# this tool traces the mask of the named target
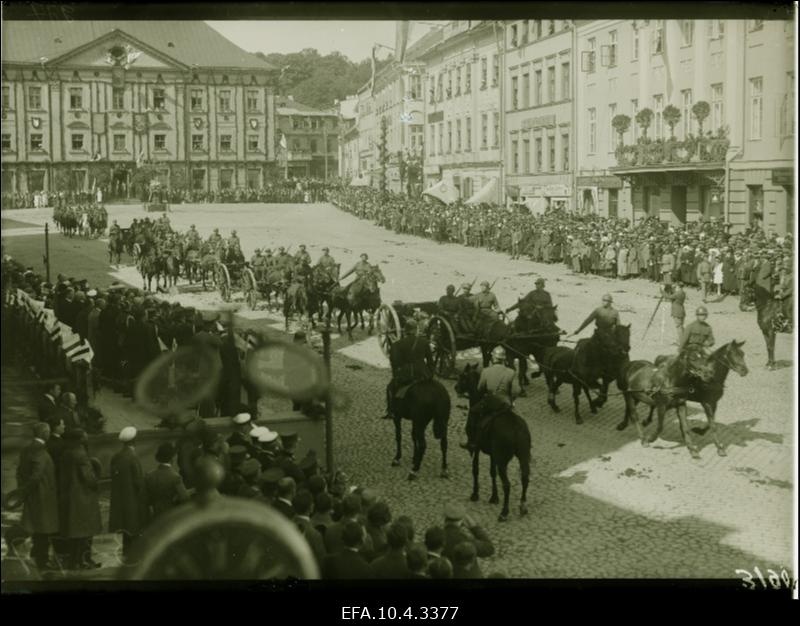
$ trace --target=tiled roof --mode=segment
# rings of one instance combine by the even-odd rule
[[[273,70],[274,66],[237,46],[202,21],[143,21],[123,20],[114,21],[3,21],[2,62],[7,63],[39,63],[41,58],[55,59],[106,35],[115,29],[127,34],[164,54],[188,66]]]
[[[290,99],[284,96],[276,96],[275,101],[275,106],[278,114],[287,115],[305,115],[338,116],[338,112],[334,109],[317,109],[299,102]]]

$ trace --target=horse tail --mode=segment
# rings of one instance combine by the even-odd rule
[[[434,380],[437,392],[437,401],[435,404],[433,420],[433,432],[435,439],[440,440],[446,437],[451,407],[451,402],[450,395],[442,385]]]
[[[532,440],[529,428],[522,418],[515,414],[515,419],[517,426],[517,432],[515,438],[516,445],[515,454],[519,460],[522,476],[529,476],[532,455]]]

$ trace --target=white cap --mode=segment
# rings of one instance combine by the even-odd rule
[[[87,296],[92,298],[97,296],[97,291],[94,289],[92,289],[87,292]]]
[[[259,433],[258,438],[259,443],[270,443],[274,441],[279,437],[278,433],[269,429],[265,427],[262,432]]]
[[[248,413],[240,413],[233,417],[233,422],[238,425],[246,424],[251,421],[251,415]]]
[[[250,437],[254,439],[257,439],[263,432],[268,430],[268,429],[262,426],[254,426],[250,431]]]
[[[127,442],[131,441],[136,437],[137,433],[137,429],[132,426],[127,426],[120,431],[119,438],[120,442]]]

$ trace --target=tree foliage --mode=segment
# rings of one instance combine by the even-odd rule
[[[260,52],[255,54],[275,66],[279,70],[278,93],[282,95],[292,95],[297,101],[316,108],[329,108],[334,106],[334,100],[344,100],[346,96],[354,94],[371,79],[371,62],[369,58],[355,63],[337,51],[322,57],[316,49],[308,48],[299,52],[286,54],[278,53],[265,54]],[[390,62],[389,58],[376,60],[376,72]]]
[[[644,138],[648,137],[647,136],[647,131],[652,123],[653,117],[653,111],[649,108],[644,108],[639,111],[635,116],[635,120],[642,130]]]
[[[664,109],[662,114],[664,121],[670,128],[670,136],[674,137],[674,128],[679,122],[682,116],[680,110],[676,107],[672,105],[667,105]]]
[[[627,115],[623,114],[617,114],[612,120],[612,127],[615,129],[619,136],[619,142],[622,143],[624,133],[627,132],[630,127],[631,122],[631,118]]]
[[[708,102],[702,100],[695,103],[692,108],[692,112],[698,123],[699,133],[701,136],[703,133],[703,124],[710,114],[710,106]]]

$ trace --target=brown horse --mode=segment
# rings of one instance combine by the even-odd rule
[[[781,317],[782,309],[782,304],[779,300],[771,299],[761,302],[757,301],[759,305],[757,309],[757,322],[764,338],[768,355],[766,366],[769,370],[773,370],[777,367],[775,359],[775,348],[776,336],[779,331],[779,321]]]
[[[530,474],[531,454],[531,434],[525,421],[510,408],[497,406],[497,414],[492,419],[491,425],[477,436],[478,451],[473,454],[473,491],[470,499],[477,502],[479,498],[478,476],[480,451],[490,456],[490,474],[492,478],[492,494],[489,502],[494,504],[499,501],[495,476],[499,473],[504,493],[504,499],[499,521],[507,521],[509,513],[510,482],[508,476],[508,463],[516,456],[520,465],[522,489],[520,504],[520,515],[526,515],[528,511],[526,500]],[[481,418],[473,413],[480,400],[478,389],[480,374],[479,365],[466,365],[459,377],[454,389],[458,394],[468,396],[470,408],[470,419]]]
[[[714,376],[713,362],[704,359],[701,355],[687,351],[679,355],[668,357],[657,366],[648,361],[640,360],[630,362],[625,368],[618,382],[620,389],[624,395],[626,408],[623,421],[617,426],[617,430],[622,430],[627,427],[629,420],[633,419],[643,446],[647,446],[658,438],[663,428],[664,417],[668,409],[677,409],[683,440],[693,458],[699,458],[699,452],[689,437],[686,415],[686,402],[690,395],[694,393],[699,380],[707,383],[711,382]],[[640,402],[656,409],[658,416],[658,427],[654,434],[646,439],[638,415],[637,406]],[[696,363],[690,367],[690,362]]]

